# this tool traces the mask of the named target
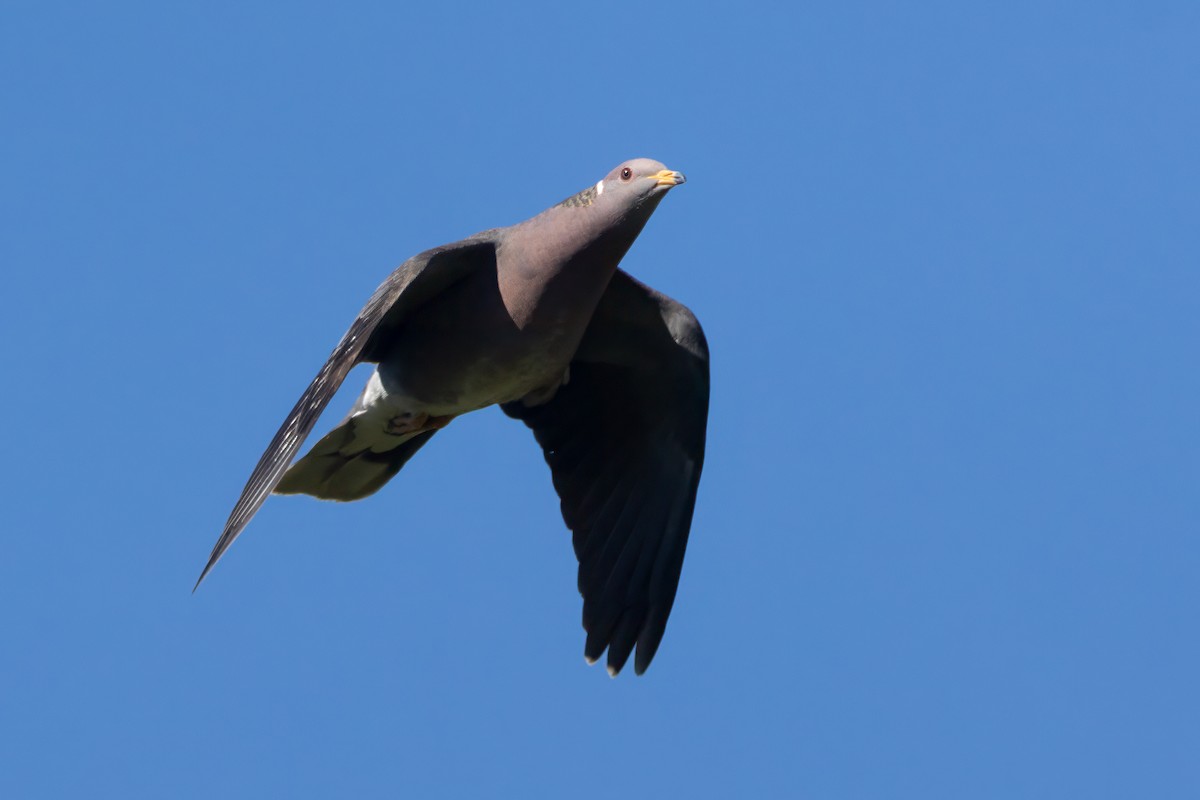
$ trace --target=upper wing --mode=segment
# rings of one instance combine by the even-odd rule
[[[702,330],[689,309],[618,270],[602,299],[570,368],[569,379],[546,404],[529,407],[520,402],[503,405],[504,412],[530,426],[545,455],[579,562],[578,585],[584,599],[585,657],[594,662],[608,647],[608,670],[614,676],[624,665],[636,643],[635,673],[640,674],[648,667],[660,643],[676,593],[703,463],[709,391],[708,351]]]
[[[261,506],[279,481],[320,415],[351,369],[360,362],[378,360],[387,337],[408,311],[424,303],[474,270],[495,266],[495,236],[493,231],[485,231],[462,241],[428,250],[409,259],[394,271],[374,293],[287,417],[261,457],[235,505],[196,585],[200,583]]]

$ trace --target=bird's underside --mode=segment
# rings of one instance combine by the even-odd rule
[[[625,174],[643,167],[655,185],[674,185],[683,179],[654,162],[634,161],[615,169],[602,183],[514,228],[494,230],[420,254],[397,269],[373,296],[282,425],[253,472],[201,576],[201,581],[271,492],[347,501],[370,496],[394,476],[453,417],[494,404],[529,427],[543,450],[579,562],[579,589],[584,598],[585,656],[595,662],[607,648],[609,674],[617,675],[636,647],[635,672],[644,672],[658,648],[675,598],[703,461],[708,395],[708,355],[700,325],[685,307],[641,284],[615,267],[665,190],[640,188],[650,201],[639,200]],[[293,464],[302,443],[351,368],[362,361],[378,364],[348,416]]]

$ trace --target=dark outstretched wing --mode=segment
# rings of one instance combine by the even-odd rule
[[[351,369],[358,363],[379,360],[380,345],[408,311],[424,303],[475,270],[495,267],[495,231],[487,231],[464,240],[432,249],[410,258],[394,271],[374,293],[287,417],[261,457],[234,507],[197,583],[197,587],[254,515],[278,483],[320,415]]]
[[[700,325],[688,309],[618,270],[603,297],[570,368],[569,380],[548,403],[528,408],[520,402],[503,405],[504,412],[530,426],[544,452],[579,561],[578,586],[584,600],[585,658],[595,662],[607,647],[609,673],[620,672],[636,643],[635,673],[641,674],[648,667],[661,641],[678,585],[703,462],[709,391],[708,351]]]

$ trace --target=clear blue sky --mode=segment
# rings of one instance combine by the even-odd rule
[[[8,2],[0,20],[3,429],[0,590],[0,795],[7,797],[550,797],[1075,798],[1200,796],[1200,13],[1194,3],[827,3],[820,7],[542,3],[539,8],[464,4],[67,4]],[[541,454],[526,430],[493,409],[456,421],[381,494],[353,506],[274,497],[196,595],[189,593],[234,500],[269,437],[373,288],[402,259],[424,248],[526,218],[642,154],[685,172],[690,181],[665,201],[624,263],[627,270],[692,307],[708,331],[714,376],[708,457],[677,605],[658,659],[643,679],[585,666],[573,556]],[[365,375],[356,372],[326,421],[338,419]]]

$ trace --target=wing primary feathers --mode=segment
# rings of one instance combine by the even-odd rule
[[[260,458],[211,553],[208,561],[193,588],[193,593],[264,502],[280,479],[320,415],[355,362],[343,363],[345,355],[355,342],[350,338],[354,332],[352,328],[301,397]]]

